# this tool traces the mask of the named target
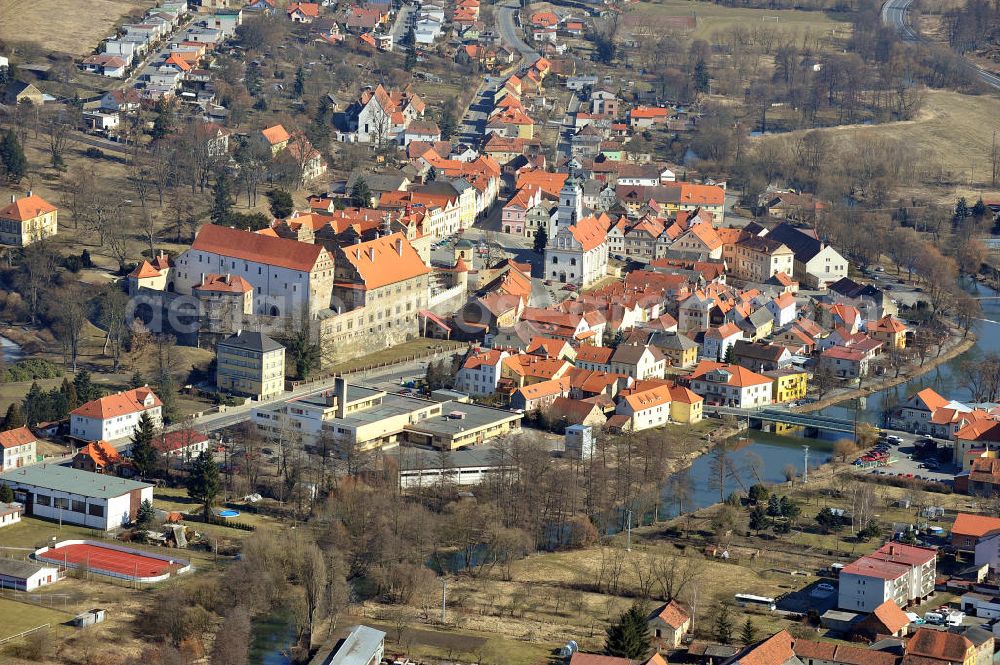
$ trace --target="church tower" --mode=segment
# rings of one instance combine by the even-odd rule
[[[559,195],[559,202],[557,218],[557,231],[575,224],[582,216],[582,192],[577,180],[571,172],[564,183]]]

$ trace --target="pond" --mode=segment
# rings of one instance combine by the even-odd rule
[[[0,336],[0,353],[7,364],[12,364],[24,358],[24,354],[21,346],[6,337]]]

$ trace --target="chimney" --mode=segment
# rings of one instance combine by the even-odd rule
[[[201,281],[200,283],[203,287],[206,283],[206,275],[205,273],[201,273]]]
[[[398,255],[401,256],[402,252],[402,238],[400,237],[395,240],[395,249]]]
[[[16,195],[17,194],[13,193],[11,195],[11,203],[14,203],[16,200]]]
[[[224,280],[227,285],[229,285],[231,282],[231,274],[229,273],[227,273]]]
[[[33,191],[29,189],[27,192],[27,197],[31,197],[33,193]]]
[[[369,249],[369,256],[370,260],[374,263],[375,259],[375,249],[372,245]]]
[[[335,379],[334,393],[337,401],[336,407],[335,418],[342,419],[346,416],[347,384],[342,375],[338,375]]]

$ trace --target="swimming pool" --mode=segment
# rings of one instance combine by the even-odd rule
[[[241,515],[239,511],[231,509],[225,509],[218,512],[218,516],[227,518],[234,517]]]

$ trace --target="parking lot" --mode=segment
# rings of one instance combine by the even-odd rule
[[[949,463],[942,463],[936,468],[927,468],[935,466],[933,462],[929,464],[914,457],[917,447],[915,441],[905,441],[898,445],[889,447],[890,456],[897,460],[888,466],[862,470],[876,475],[897,476],[902,476],[924,480],[929,480],[941,482],[950,482],[959,470]]]

